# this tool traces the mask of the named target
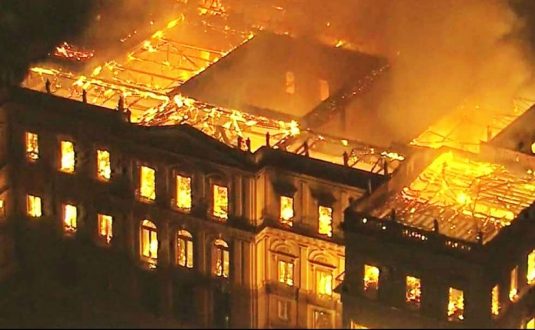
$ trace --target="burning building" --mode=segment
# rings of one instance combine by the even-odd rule
[[[533,130],[522,123],[532,122],[533,111],[524,102],[490,128],[479,123],[467,142],[455,134],[468,130],[454,110],[420,133],[398,144],[371,138],[373,131],[386,129],[372,101],[374,86],[389,77],[390,61],[358,50],[335,38],[327,42],[288,31],[283,7],[272,5],[268,14],[279,13],[267,22],[261,14],[253,20],[269,26],[267,30],[230,14],[222,1],[200,1],[193,11],[185,10],[158,26],[125,35],[118,50],[104,55],[101,50],[62,42],[50,54],[52,59],[31,67],[22,87],[6,89],[0,98],[3,142],[0,154],[5,163],[0,208],[7,223],[38,232],[45,228],[54,241],[72,253],[68,271],[86,272],[97,287],[116,287],[126,296],[145,305],[148,310],[201,327],[285,328],[392,327],[534,326],[533,290],[535,266],[533,231],[535,191],[533,156]],[[6,278],[18,267],[13,246],[18,237],[7,228],[1,235]],[[89,250],[96,256],[90,265],[75,257]],[[480,146],[482,132],[488,134]]]

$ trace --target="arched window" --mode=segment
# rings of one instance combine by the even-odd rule
[[[213,197],[212,201],[213,205],[212,206],[212,215],[216,218],[224,221],[228,219],[228,188],[224,186],[216,184],[212,184],[212,191]]]
[[[177,265],[188,268],[193,268],[194,257],[193,256],[193,239],[191,233],[185,230],[179,230],[177,233],[177,247],[176,245],[177,250],[176,254],[177,260]]]
[[[156,263],[158,251],[158,247],[157,230],[155,224],[148,220],[143,220],[141,224],[140,232],[141,254],[142,258],[146,259],[151,265],[155,265]]]
[[[212,262],[212,266],[213,272],[215,276],[220,277],[229,278],[229,248],[227,243],[224,240],[218,239],[213,244]]]

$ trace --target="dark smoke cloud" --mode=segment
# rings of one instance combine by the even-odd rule
[[[17,84],[22,80],[30,64],[43,58],[61,41],[72,38],[82,32],[86,27],[95,7],[95,1],[85,0],[1,0],[0,5],[0,84]]]

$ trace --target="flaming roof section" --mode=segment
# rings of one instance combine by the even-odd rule
[[[397,220],[407,225],[427,230],[434,230],[434,219],[438,220],[439,232],[448,236],[469,241],[478,241],[489,242],[504,227],[510,225],[522,210],[530,206],[535,200],[535,176],[531,174],[519,175],[510,171],[502,165],[476,161],[456,154],[450,151],[442,154],[433,161],[416,179],[398,193],[388,198],[386,202],[372,211],[372,215],[381,218],[387,218],[394,209]]]

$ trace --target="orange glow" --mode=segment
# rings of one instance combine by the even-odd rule
[[[528,284],[535,284],[535,250],[534,250],[529,253],[527,263],[527,278]]]
[[[320,91],[319,96],[320,94],[320,100],[323,101],[330,97],[329,85],[328,81],[324,80],[320,79],[322,80],[319,80]]]
[[[289,286],[293,286],[294,282],[294,266],[292,262],[282,261],[284,260],[279,260],[278,263],[278,281],[285,284]]]
[[[495,316],[499,315],[500,310],[499,291],[499,286],[497,285],[495,285],[492,290],[491,305],[491,311],[493,316]]]
[[[228,191],[227,187],[221,186],[214,184],[213,187],[213,216],[219,219],[226,220],[228,219]]]
[[[191,210],[192,203],[191,190],[191,178],[182,176],[177,174],[176,179],[176,206],[180,209],[187,212]]]
[[[511,270],[510,277],[510,286],[509,297],[511,301],[517,300],[515,299],[518,298],[518,265]]]
[[[74,145],[71,141],[61,141],[61,158],[60,171],[64,172],[65,173],[74,173],[75,169],[75,165],[76,161]]]
[[[421,299],[421,283],[420,279],[415,277],[410,276],[406,276],[406,302],[409,304],[414,306],[418,308],[420,307]]]
[[[42,216],[42,207],[41,198],[36,196],[31,195],[27,195],[26,203],[27,207],[27,215],[31,217],[38,217]]]
[[[110,155],[109,151],[105,150],[97,150],[97,177],[101,180],[105,181],[109,181],[111,177],[111,170]]]
[[[531,318],[531,319],[527,321],[526,325],[526,329],[535,329],[535,318]]]
[[[71,234],[76,232],[77,228],[77,207],[73,205],[69,204],[64,204],[63,207],[63,226],[64,230],[67,234]]]
[[[194,259],[193,254],[193,242],[192,235],[188,231],[184,230],[179,230],[177,234],[177,265],[188,268],[193,268],[193,263]]]
[[[294,225],[292,220],[294,216],[293,199],[293,198],[285,196],[281,196],[280,199],[280,219],[282,223],[290,226]]]
[[[26,132],[25,135],[26,154],[26,158],[31,161],[36,161],[39,157],[39,152],[38,135],[34,133],[28,132]]]
[[[285,90],[287,94],[293,95],[295,92],[295,76],[293,72],[291,71],[287,71],[286,74],[286,83]]]
[[[140,166],[140,185],[139,189],[140,197],[147,200],[155,200],[156,195],[155,186],[155,169],[145,166]]]
[[[319,295],[326,295],[331,296],[333,291],[333,282],[332,284],[333,277],[331,272],[330,272],[318,270],[316,272],[316,290]]]
[[[464,320],[464,291],[453,288],[449,288],[448,312],[449,320]]]
[[[141,241],[140,239],[141,247],[141,254],[149,264],[150,267],[152,268],[156,267],[156,265],[158,254],[158,239],[157,235],[156,226],[151,221],[147,220],[143,220],[141,224]]]
[[[110,243],[111,242],[113,230],[112,229],[113,218],[110,215],[98,214],[98,226],[99,230],[98,232],[100,237],[106,241],[106,243]]]
[[[224,241],[219,239],[214,242],[213,258],[215,262],[214,267],[214,274],[218,277],[229,278],[229,268],[230,264],[229,255],[229,249],[228,244]]]
[[[321,206],[319,206],[319,220],[318,233],[323,235],[327,235],[328,237],[332,237],[332,208]]]
[[[535,153],[535,142],[533,142],[531,146],[531,151],[534,155]]]
[[[370,296],[374,298],[376,297],[379,287],[379,281],[380,271],[378,267],[369,265],[364,265],[364,276],[363,280],[364,288],[364,292],[368,294]]]

